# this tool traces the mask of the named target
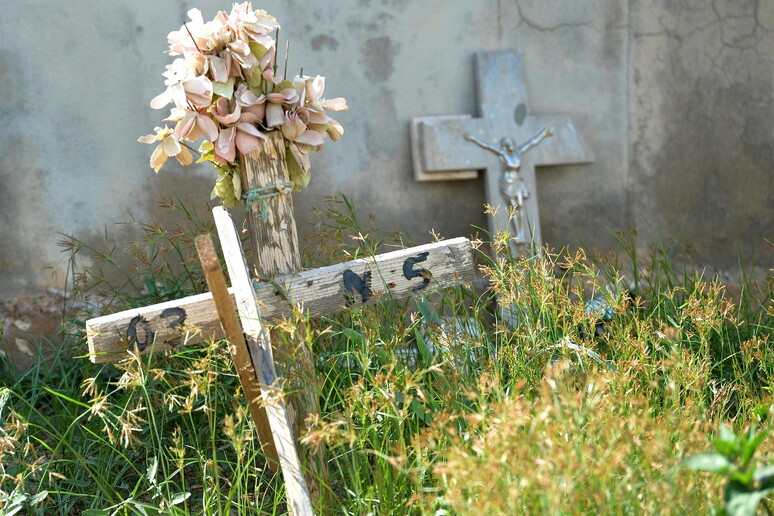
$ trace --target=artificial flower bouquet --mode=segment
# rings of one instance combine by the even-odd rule
[[[296,189],[304,188],[310,180],[309,152],[322,149],[326,133],[335,142],[343,133],[343,127],[324,112],[347,110],[344,98],[327,99],[323,98],[325,77],[300,75],[289,81],[277,73],[277,40],[273,33],[279,29],[277,19],[262,10],[253,10],[250,1],[234,5],[230,13],[219,12],[212,21],[204,22],[200,11],[192,8],[188,13],[191,21],[168,35],[169,55],[178,56],[164,71],[166,90],[151,101],[151,107],[159,110],[173,102],[170,116],[163,120],[175,123],[174,128],[156,127],[155,134],[140,137],[139,142],[151,144],[160,142],[150,158],[150,165],[157,173],[169,157],[174,157],[185,166],[194,162],[189,143],[204,138],[198,149],[199,162],[210,161],[219,173],[211,197],[220,197],[223,205],[229,207],[237,206],[242,196],[238,153],[247,154],[257,149],[270,131],[280,131],[285,141],[287,162],[290,179]]]

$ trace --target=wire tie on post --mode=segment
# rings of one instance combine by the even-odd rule
[[[262,221],[266,222],[268,215],[268,206],[266,200],[271,197],[283,194],[289,194],[292,190],[293,184],[288,181],[267,185],[263,187],[250,189],[244,192],[242,196],[246,203],[246,211],[252,211],[253,207],[256,202],[260,204],[260,209],[259,213]]]

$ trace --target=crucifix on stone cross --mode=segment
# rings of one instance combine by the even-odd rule
[[[536,193],[535,166],[591,163],[593,156],[578,134],[571,118],[566,115],[539,115],[529,113],[525,84],[524,61],[520,53],[510,51],[476,52],[475,58],[479,119],[466,115],[413,118],[411,125],[412,149],[416,181],[459,180],[477,178],[479,170],[485,170],[485,193],[488,204],[495,210],[489,221],[491,237],[504,230],[510,234],[511,250],[515,257],[526,253],[528,245],[541,246],[542,240]],[[540,143],[550,135],[550,141]]]

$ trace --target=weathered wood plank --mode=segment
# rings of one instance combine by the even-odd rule
[[[210,234],[196,236],[195,243],[198,255],[224,332],[229,343],[229,347],[249,409],[258,433],[261,446],[271,468],[275,472],[280,466],[279,456],[276,449],[266,409],[261,402],[262,393],[243,333],[243,329],[234,307]]]
[[[295,273],[301,270],[300,254],[291,193],[292,189],[286,157],[285,139],[279,131],[273,131],[268,134],[268,140],[253,152],[240,156],[241,164],[240,170],[242,184],[248,194],[247,219],[255,271],[262,277],[275,278],[280,275]],[[307,417],[320,412],[319,397],[320,389],[309,344],[299,337],[303,332],[296,333],[294,337],[290,337],[281,330],[270,329],[269,338],[273,342],[277,365],[293,394],[288,397],[286,405],[288,422],[297,441],[305,434],[304,424]],[[321,497],[321,480],[328,483],[327,464],[324,447],[308,448],[299,443],[298,450],[305,468],[305,479],[312,502],[317,504]],[[253,201],[249,191],[261,193],[261,201]],[[295,373],[291,378],[287,373],[291,362]],[[301,383],[295,378],[304,378]]]
[[[314,515],[312,504],[296,447],[294,435],[289,422],[281,384],[277,380],[269,333],[262,323],[258,309],[257,300],[236,229],[230,216],[226,209],[220,206],[212,209],[221,244],[233,288],[233,293],[249,354],[257,376],[262,398],[278,455],[286,489],[286,498],[292,514],[297,516]]]
[[[293,305],[300,305],[310,317],[335,313],[349,306],[355,307],[390,299],[401,299],[416,293],[423,293],[472,281],[474,269],[471,242],[464,237],[433,243],[280,277],[274,283],[254,282],[261,317],[266,320],[276,319],[289,314]],[[205,293],[182,299],[130,310],[88,320],[86,326],[91,361],[99,363],[114,361],[129,357],[126,352],[132,346],[142,353],[167,350],[182,345],[198,344],[212,336],[223,337],[211,293]]]

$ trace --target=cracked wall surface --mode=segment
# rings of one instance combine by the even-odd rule
[[[607,228],[652,227],[658,239],[676,234],[709,261],[732,263],[738,247],[771,258],[772,222],[772,57],[774,53],[774,3],[769,1],[645,0],[483,0],[472,2],[441,0],[339,0],[335,3],[269,0],[252,4],[273,13],[283,26],[282,40],[291,40],[289,70],[327,75],[327,94],[347,97],[351,110],[338,116],[346,135],[312,157],[313,179],[309,189],[294,196],[302,241],[316,220],[312,210],[323,206],[324,196],[341,193],[351,198],[361,215],[373,214],[380,228],[403,231],[407,241],[428,242],[430,228],[447,237],[475,234],[473,226],[486,227],[482,179],[434,184],[413,181],[408,121],[414,116],[476,114],[472,54],[478,50],[516,49],[524,51],[530,112],[568,113],[595,153],[594,164],[538,169],[538,192],[544,241],[557,249],[582,243],[602,250],[613,245]],[[214,173],[205,165],[183,168],[173,163],[156,176],[147,165],[152,148],[135,142],[138,136],[150,133],[166,114],[149,108],[148,101],[162,90],[167,33],[183,24],[188,8],[199,7],[207,19],[231,3],[220,1],[107,0],[90,4],[31,1],[6,4],[0,25],[0,187],[6,195],[0,209],[0,284],[5,292],[62,284],[67,263],[56,243],[64,232],[95,245],[106,229],[115,242],[131,240],[132,232],[118,222],[162,215],[157,201],[176,195],[205,215]]]
[[[740,252],[746,262],[757,257],[770,265],[774,238],[774,106],[771,101],[774,90],[774,8],[772,2],[753,0],[678,1],[656,0],[636,0],[631,3],[630,66],[630,206],[634,222],[664,241],[673,237],[692,245],[694,254],[703,260],[725,265],[734,264]]]

